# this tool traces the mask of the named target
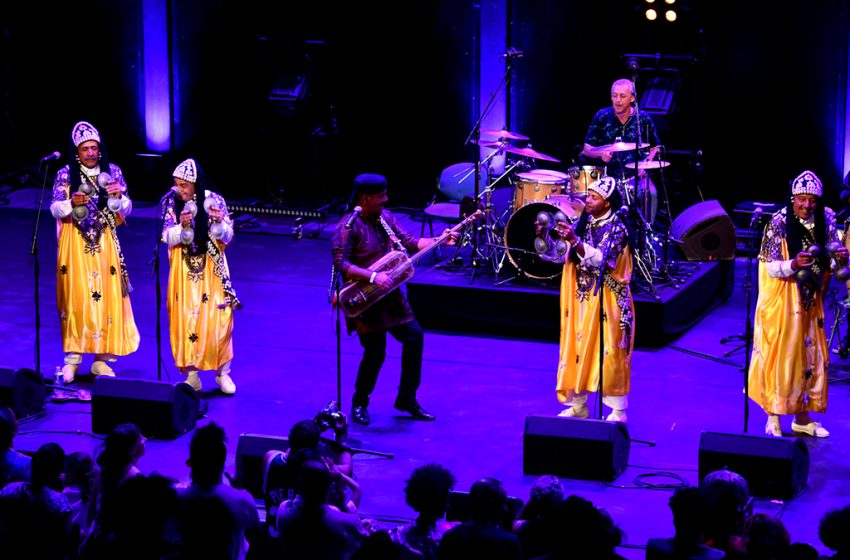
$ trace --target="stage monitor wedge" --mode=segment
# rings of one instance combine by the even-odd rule
[[[267,435],[252,433],[242,433],[238,440],[236,456],[236,477],[235,484],[240,488],[247,490],[256,498],[260,499],[264,498],[263,487],[264,468],[263,461],[265,454],[272,450],[286,451],[289,447],[288,437],[283,436]]]
[[[708,200],[696,204],[688,208],[672,221],[671,231],[675,240],[681,243],[681,248],[686,258],[690,261],[701,261],[734,260],[737,240],[735,228],[730,217],[717,200]]]
[[[550,474],[573,479],[614,481],[627,467],[630,450],[630,440],[628,430],[624,423],[599,420],[570,418],[545,415],[530,415],[526,417],[523,441],[523,473],[528,474]]]
[[[728,470],[738,473],[747,480],[751,495],[758,497],[785,499],[793,498],[806,487],[810,463],[809,452],[805,442],[801,438],[774,437],[731,433],[703,432],[700,437],[699,454],[699,480],[702,481],[708,473],[718,470]]]
[[[43,377],[32,369],[22,369],[14,370],[7,368],[0,368],[0,405],[6,406],[13,410],[18,420],[39,414],[44,411],[44,402],[47,394]]]
[[[119,424],[130,423],[136,424],[146,436],[164,439],[174,439],[195,428],[200,408],[199,398],[188,384],[101,376],[96,379],[92,391],[92,431],[101,434],[108,433]]]

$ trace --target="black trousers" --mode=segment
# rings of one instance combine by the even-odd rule
[[[424,332],[416,320],[384,330],[358,335],[364,351],[358,370],[352,402],[352,406],[368,406],[370,396],[376,385],[379,373],[386,356],[386,335],[388,331],[402,345],[401,368],[401,377],[397,396],[397,400],[407,403],[414,401],[420,384],[424,339]]]

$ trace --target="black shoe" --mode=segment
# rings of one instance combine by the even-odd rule
[[[352,412],[352,417],[353,421],[359,424],[366,426],[370,425],[370,416],[366,407],[364,406],[354,406]]]
[[[404,402],[397,400],[395,401],[394,408],[400,411],[409,413],[414,420],[431,421],[435,421],[436,417],[427,411],[416,401]]]

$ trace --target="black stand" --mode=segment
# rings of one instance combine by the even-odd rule
[[[513,69],[515,59],[521,57],[521,52],[514,49],[507,49],[506,60],[506,70],[499,83],[491,93],[488,103],[477,119],[464,142],[464,145],[473,144],[477,150],[480,150],[480,129],[482,121],[492,110],[495,100],[503,88],[507,89]],[[470,283],[474,282],[479,261],[485,258],[479,247],[479,230],[475,229],[472,238],[472,258],[471,262],[472,272]],[[478,203],[480,198],[481,188],[481,168],[480,153],[476,153],[475,163],[474,200]],[[485,231],[489,224],[484,224]],[[470,226],[476,228],[475,223]],[[505,129],[509,128],[506,123]]]
[[[342,281],[341,274],[341,270],[337,270],[335,264],[332,268],[331,282],[328,293],[328,299],[329,303],[334,303],[335,319],[336,353],[337,377],[337,405],[341,413],[343,411],[342,404],[342,372],[341,349],[341,327],[342,323],[341,316],[340,294]],[[335,438],[334,443],[341,446],[346,450],[353,454],[358,453],[368,454],[393,459],[394,454],[368,450],[350,447]],[[346,236],[346,244],[343,250],[343,255],[348,255],[348,244],[350,236]]]
[[[745,354],[743,372],[744,399],[743,408],[744,412],[743,417],[743,432],[748,433],[749,407],[748,378],[751,359],[753,339],[753,326],[751,317],[752,297],[752,265],[754,258],[756,243],[759,238],[754,235],[750,241],[750,246],[748,247],[747,264],[744,282],[744,287],[746,294],[745,321],[743,340],[743,347]],[[750,227],[757,232],[761,229],[760,213],[754,216]]]
[[[40,344],[40,305],[39,290],[40,268],[38,240],[38,232],[40,224],[40,218],[43,208],[47,179],[47,173],[52,157],[41,161],[39,167],[39,172],[44,165],[44,171],[42,177],[42,184],[39,193],[36,205],[36,214],[34,222],[31,244],[30,254],[33,259],[34,289],[35,332],[34,343],[34,353],[35,371],[42,375],[41,365]]]
[[[171,190],[161,198],[160,203],[162,210],[159,220],[155,221],[155,244],[153,252],[153,261],[152,263],[155,288],[156,324],[156,334],[155,334],[157,353],[157,380],[161,382],[162,378],[163,359],[161,346],[162,332],[162,320],[161,316],[162,296],[160,277],[160,259],[159,254],[160,244],[168,207],[166,203],[168,199],[175,195],[175,191]]]

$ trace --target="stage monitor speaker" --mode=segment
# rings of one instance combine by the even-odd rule
[[[6,368],[0,368],[0,404],[11,408],[19,420],[28,417],[41,413],[44,409],[44,402],[47,394],[43,377],[32,369],[22,369],[14,370]]]
[[[528,415],[526,419],[523,440],[523,473],[528,474],[549,474],[576,479],[613,481],[626,469],[630,451],[630,440],[626,425],[619,422],[540,415]]]
[[[263,460],[265,453],[271,450],[286,451],[289,447],[288,437],[257,434],[253,433],[242,433],[239,438],[236,457],[236,486],[249,491],[255,498],[263,499]]]
[[[709,432],[703,432],[700,437],[699,458],[699,478],[701,482],[709,472],[724,469],[738,473],[747,480],[751,495],[758,497],[789,499],[797,495],[806,487],[810,461],[808,448],[803,440],[796,438],[780,438],[763,436]]]
[[[731,260],[735,258],[736,240],[736,232],[731,219],[717,200],[707,200],[694,205],[682,212],[672,223],[671,231],[674,238],[681,242],[681,248],[686,258],[690,261],[702,261]]]
[[[92,390],[92,430],[96,433],[107,433],[118,425],[126,423],[135,423],[146,436],[164,439],[174,439],[194,428],[199,414],[200,406],[199,399],[192,388],[185,383],[177,383],[109,377],[97,377]]]

